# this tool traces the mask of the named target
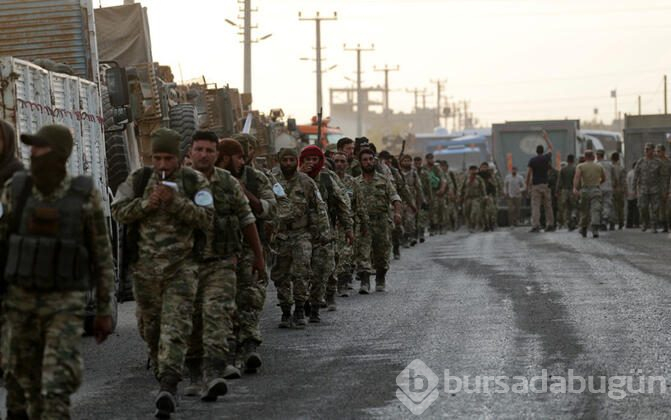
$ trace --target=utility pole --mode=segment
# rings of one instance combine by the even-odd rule
[[[435,83],[437,88],[437,103],[436,114],[437,126],[440,126],[441,114],[441,108],[443,88],[445,83],[448,81],[440,79],[438,80],[431,80],[431,83]]]
[[[668,114],[668,101],[667,103],[668,96],[667,75],[664,75],[664,113],[665,115]]]
[[[414,111],[416,114],[418,107],[418,101],[419,89],[417,88],[413,89],[406,89],[406,92],[409,93],[413,93],[414,97]]]
[[[638,99],[638,115],[642,115],[641,97],[639,94]]]
[[[362,135],[363,120],[362,122],[363,114],[363,98],[361,86],[361,53],[363,52],[374,51],[374,45],[368,48],[362,48],[359,43],[356,48],[348,48],[344,44],[344,51],[352,51],[356,52],[357,66],[357,137]]]
[[[422,97],[422,107],[425,111],[426,107],[426,100],[427,96],[432,96],[432,93],[428,93],[425,88],[424,90],[420,91],[420,93]]]
[[[390,110],[389,101],[389,92],[388,73],[391,71],[398,71],[401,69],[397,64],[395,67],[391,68],[386,65],[385,64],[384,68],[380,68],[374,67],[374,71],[379,71],[384,72],[384,99],[383,112],[385,116],[388,116]]]
[[[316,37],[315,49],[316,51],[316,93],[317,113],[323,107],[322,90],[322,60],[321,53],[322,49],[321,44],[321,21],[332,21],[337,20],[337,14],[335,11],[332,16],[326,17],[322,17],[318,11],[314,17],[303,17],[301,12],[299,12],[299,21],[315,21]]]
[[[617,93],[617,91],[616,90],[612,90],[611,92],[611,96],[614,100],[614,124],[618,124],[619,127],[618,114]]]

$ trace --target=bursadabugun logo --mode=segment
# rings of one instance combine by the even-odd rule
[[[422,360],[415,359],[395,378],[399,389],[396,390],[396,397],[415,415],[421,415],[438,398],[439,394],[438,386],[439,378]]]

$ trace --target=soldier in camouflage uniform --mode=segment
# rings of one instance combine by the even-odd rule
[[[202,401],[212,401],[227,391],[224,379],[227,375],[226,366],[230,354],[235,354],[235,348],[229,347],[236,342],[227,340],[233,334],[233,321],[236,309],[236,265],[242,249],[242,235],[254,251],[255,271],[265,270],[264,258],[253,215],[249,203],[240,185],[230,172],[214,166],[220,155],[226,155],[229,161],[234,161],[230,167],[239,169],[242,163],[242,148],[235,140],[227,139],[220,144],[215,132],[198,131],[194,134],[190,152],[193,168],[201,172],[210,182],[215,210],[213,225],[206,233],[206,245],[198,261],[198,286],[194,308],[192,332],[186,359],[192,384],[184,390],[186,395],[196,395],[200,392]]]
[[[602,194],[602,206],[601,229],[605,230],[610,227],[610,230],[614,230],[615,218],[614,220],[613,197],[613,190],[618,187],[616,184],[617,180],[615,170],[611,162],[605,159],[605,151],[601,149],[596,151],[597,160],[597,164],[603,167],[605,175],[605,180],[600,187]]]
[[[237,349],[236,367],[241,367],[248,373],[255,373],[262,361],[256,349],[263,342],[259,326],[260,317],[265,301],[268,276],[266,271],[253,270],[255,258],[253,249],[245,242],[238,262],[236,296],[236,316],[234,320],[234,336],[229,339],[231,347]],[[255,152],[257,148],[256,138],[248,134],[236,134],[233,138],[242,145],[244,163],[241,168],[233,167],[232,163],[241,161],[237,159],[230,159],[231,164],[223,168],[228,170],[240,181],[243,191],[248,199],[256,220],[257,229],[264,249],[265,260],[268,261],[272,253],[270,246],[277,223],[276,219],[278,212],[285,215],[292,212],[291,203],[280,185],[270,171],[260,170],[254,166]],[[232,371],[231,378],[239,377],[239,372]],[[224,161],[220,152],[220,165]]]
[[[393,207],[393,223],[398,226],[401,222],[401,201],[391,181],[375,171],[375,153],[369,149],[362,149],[359,153],[359,158],[363,174],[355,179],[361,190],[363,195],[366,199],[366,209],[369,219],[369,225],[368,234],[371,239],[361,238],[369,244],[374,243],[375,247],[370,247],[370,259],[360,258],[358,267],[361,283],[360,294],[368,294],[370,290],[369,275],[372,266],[376,271],[376,291],[385,291],[386,276],[389,266],[389,256],[391,249],[391,234],[390,207]],[[370,265],[365,266],[370,260]]]
[[[426,165],[424,169],[426,171],[430,186],[432,191],[431,196],[432,198],[429,204],[430,230],[431,235],[439,234],[441,229],[440,223],[441,221],[441,216],[445,211],[444,195],[447,191],[447,182],[443,172],[438,165],[434,164],[434,155],[430,153],[426,155]]]
[[[198,266],[194,258],[194,248],[197,232],[206,232],[211,227],[214,210],[212,194],[205,176],[190,168],[180,167],[179,159],[181,136],[173,130],[163,128],[152,132],[151,137],[153,170],[141,169],[136,171],[118,188],[112,207],[112,214],[119,223],[135,226],[139,235],[137,261],[132,264],[133,290],[138,310],[138,326],[143,330],[142,335],[148,346],[150,359],[156,376],[160,383],[160,389],[155,402],[158,411],[156,416],[169,416],[176,408],[177,385],[180,380],[192,326],[192,315],[198,284]]]
[[[417,212],[417,226],[419,242],[422,243],[425,241],[425,233],[429,226],[429,204],[433,198],[427,171],[425,169],[422,165],[422,157],[416,156],[413,161],[414,167],[419,177],[422,191],[424,198],[424,202]]]
[[[294,211],[290,213],[279,215],[279,226],[275,244],[278,254],[276,263],[272,269],[271,277],[276,286],[279,303],[282,310],[282,315],[279,328],[288,328],[292,326],[298,328],[305,328],[305,303],[308,298],[308,285],[312,273],[311,266],[313,242],[319,245],[324,245],[331,242],[331,235],[326,205],[322,199],[317,184],[307,175],[297,170],[298,163],[296,149],[281,149],[277,156],[281,167],[273,173],[292,204]],[[291,308],[295,303],[295,308],[292,319]]]
[[[73,138],[68,128],[60,125],[43,126],[35,135],[21,135],[22,142],[31,147],[31,172],[17,172],[5,184],[0,200],[0,247],[4,284],[7,288],[4,298],[3,354],[4,384],[6,392],[7,419],[53,419],[70,418],[70,396],[81,384],[82,358],[79,350],[89,287],[96,286],[96,314],[94,332],[98,343],[103,342],[113,329],[111,298],[113,292],[114,272],[111,249],[100,194],[89,177],[71,177],[66,170],[66,162],[72,150]],[[82,263],[73,270],[73,262],[80,259]]]
[[[485,231],[491,231],[495,229],[497,213],[496,200],[498,196],[497,184],[493,174],[487,162],[483,162],[480,167],[478,175],[483,181],[485,185],[486,195],[482,198],[481,203],[482,208],[481,211],[482,223]]]
[[[409,155],[402,155],[400,162],[400,166],[402,175],[408,190],[411,196],[414,208],[407,203],[403,204],[403,222],[405,234],[403,241],[404,246],[407,247],[416,245],[418,239],[417,218],[418,209],[424,205],[425,200],[419,175],[412,165],[412,157]]]
[[[606,180],[606,172],[602,165],[594,162],[595,156],[592,150],[585,151],[585,162],[581,163],[577,165],[574,177],[573,190],[575,195],[580,195],[580,234],[584,237],[586,237],[588,225],[591,224],[593,237],[597,239],[602,213],[601,207],[602,203],[602,191],[600,187]]]
[[[349,286],[352,282],[354,269],[354,248],[356,244],[362,236],[367,236],[369,220],[365,205],[365,199],[359,186],[354,177],[350,176],[346,172],[348,165],[347,159],[345,154],[341,152],[336,152],[333,156],[336,174],[344,186],[344,188],[349,197],[353,217],[355,240],[353,244],[349,243],[344,225],[338,222],[336,224],[336,268],[335,272],[338,280],[338,293],[341,297],[345,297],[349,296]]]
[[[349,198],[346,193],[341,187],[336,174],[323,166],[325,159],[320,147],[312,145],[304,148],[301,152],[299,158],[300,170],[317,182],[321,196],[326,204],[329,217],[331,237],[329,243],[320,243],[320,239],[316,238],[313,244],[312,267],[312,273],[310,285],[310,322],[316,323],[320,322],[319,308],[325,296],[329,310],[335,310],[336,306],[335,299],[335,294],[337,290],[337,283],[333,281],[335,268],[335,255],[334,242],[335,228],[337,223],[343,226],[347,242],[353,244],[353,225]]]
[[[627,172],[625,168],[620,163],[620,157],[618,152],[613,152],[611,155],[611,163],[615,170],[615,185],[613,193],[613,200],[615,220],[618,224],[618,228],[620,231],[624,227],[625,217],[625,205],[627,194],[627,184],[626,180]]]
[[[459,225],[457,200],[458,194],[456,175],[450,171],[448,162],[444,160],[440,160],[440,165],[443,170],[447,184],[446,192],[444,196],[446,209],[445,218],[445,224],[447,228],[453,231],[457,230]]]
[[[669,181],[671,178],[671,161],[667,156],[664,144],[658,144],[656,147],[656,156],[661,164],[660,197],[658,217],[657,219],[662,227],[664,233],[668,233],[669,207],[668,203],[669,187]]]
[[[383,170],[388,170],[391,175],[390,179],[394,186],[402,201],[402,205],[406,205],[410,207],[411,210],[416,211],[415,198],[410,192],[400,172],[392,163],[392,157],[390,153],[386,151],[381,151],[378,156],[379,161]],[[392,227],[392,250],[394,259],[400,259],[400,247],[404,233],[404,228],[403,223]]]
[[[558,210],[557,221],[560,226],[566,226],[571,232],[577,227],[576,213],[578,197],[573,192],[573,182],[576,168],[575,163],[575,156],[570,153],[567,157],[567,163],[565,167],[561,168],[557,180],[556,190],[558,193]]]
[[[464,181],[461,190],[461,197],[460,199],[463,204],[464,215],[469,231],[473,232],[481,227],[482,216],[481,215],[482,201],[486,196],[486,187],[484,181],[478,175],[478,167],[474,165],[470,165],[468,177]]]
[[[652,143],[646,143],[644,148],[645,156],[639,160],[636,166],[634,174],[634,184],[638,198],[638,203],[643,233],[652,227],[652,233],[657,233],[657,217],[659,210],[660,193],[661,189],[659,181],[663,176],[662,162],[654,156],[655,149]]]

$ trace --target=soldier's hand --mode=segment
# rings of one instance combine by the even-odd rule
[[[166,206],[171,204],[174,199],[174,190],[171,188],[165,185],[159,185],[157,188],[158,193],[161,201],[161,204],[166,205]]]
[[[151,193],[148,198],[148,208],[152,209],[156,209],[160,206],[161,202],[159,191],[155,188]]]
[[[393,218],[394,224],[398,226],[401,224],[401,217],[400,213],[396,213],[395,211]]]
[[[311,163],[303,162],[304,163],[300,166],[299,170],[304,173],[307,173],[311,171],[313,166]]]
[[[96,316],[94,322],[94,335],[97,343],[99,344],[105,341],[107,337],[111,334],[112,330],[113,324],[112,316]]]
[[[348,244],[349,245],[351,246],[354,242],[354,235],[352,231],[347,231],[345,234]]]
[[[252,266],[252,271],[260,274],[265,272],[266,268],[264,257],[262,255],[254,258],[254,262]]]

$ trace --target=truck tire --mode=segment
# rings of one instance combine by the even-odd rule
[[[193,134],[194,134],[198,127],[195,107],[191,104],[178,104],[169,110],[170,127],[181,135],[182,139],[180,143],[180,148],[181,156],[184,157],[190,146]]]
[[[107,171],[108,185],[115,194],[119,185],[126,180],[129,174],[129,169],[130,165],[127,150],[127,146],[122,135],[118,134],[107,136],[105,142],[106,144]]]

